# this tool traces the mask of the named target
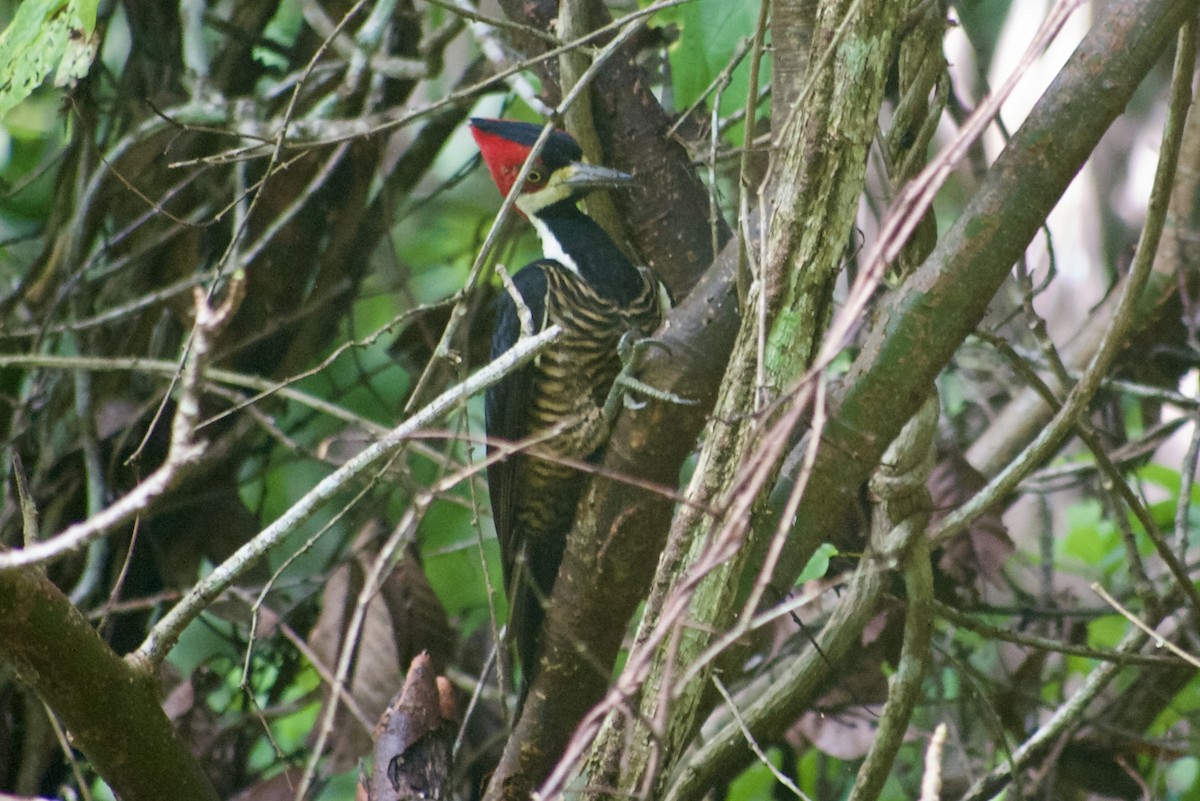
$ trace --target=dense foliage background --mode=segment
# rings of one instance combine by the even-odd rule
[[[527,791],[646,798],[1200,798],[1200,604],[1197,525],[1200,119],[1191,114],[1197,4],[1188,0],[885,2],[881,0],[638,0],[499,0],[108,2],[29,0],[0,8],[0,348],[0,796],[76,798],[353,798],[360,764],[420,763],[431,796],[513,798]],[[496,266],[514,271],[538,254],[529,226],[505,214],[464,127],[469,116],[548,117],[575,133],[590,159],[633,172],[637,186],[587,206],[678,301],[641,375],[697,403],[625,411],[581,509],[550,614],[543,669],[515,726],[512,668],[494,645],[507,612],[482,475],[486,454],[476,380],[486,376]],[[371,729],[408,678],[409,696],[391,714],[410,729]],[[385,781],[371,797],[413,798]]]

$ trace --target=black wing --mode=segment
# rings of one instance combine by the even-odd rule
[[[488,438],[516,442],[529,435],[529,416],[532,406],[535,369],[531,363],[510,374],[487,390],[485,397],[485,423]],[[512,593],[512,571],[522,545],[514,530],[516,459],[511,457],[494,463],[488,468],[487,475],[494,520],[500,545],[506,588]],[[545,296],[547,292],[547,279],[541,262],[532,262],[513,276],[513,283],[529,311],[535,334],[545,326]],[[521,335],[521,324],[517,306],[508,291],[502,291],[497,299],[496,327],[492,338],[492,359],[497,358],[511,348]]]

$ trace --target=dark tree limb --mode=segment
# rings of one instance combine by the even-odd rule
[[[66,596],[37,568],[0,572],[0,656],[59,716],[77,746],[123,801],[217,801],[218,795],[164,713],[158,697],[158,686],[149,673],[115,654]]]

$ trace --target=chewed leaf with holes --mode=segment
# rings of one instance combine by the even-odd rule
[[[27,0],[20,4],[12,21],[0,36],[0,117],[25,99],[53,72],[55,86],[65,86],[86,74],[97,52],[99,39],[95,32],[97,0]]]

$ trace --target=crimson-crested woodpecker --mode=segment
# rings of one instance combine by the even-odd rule
[[[564,333],[532,362],[487,390],[485,405],[488,439],[512,441],[546,439],[535,446],[547,459],[525,451],[494,463],[488,468],[488,482],[510,607],[509,632],[515,642],[526,688],[533,675],[544,608],[555,582],[586,475],[553,457],[593,461],[598,458],[610,433],[613,385],[623,365],[617,348],[625,334],[649,335],[662,319],[659,286],[644,269],[636,268],[596,222],[576,207],[579,200],[594,188],[619,186],[633,180],[628,174],[581,162],[582,152],[575,140],[562,131],[553,133],[532,165],[515,205],[540,236],[544,257],[523,267],[512,279],[535,332],[556,323]],[[508,194],[541,131],[541,126],[505,120],[472,119],[472,133],[501,195]],[[521,334],[523,312],[507,291],[501,293],[492,345],[492,359],[509,350]]]

